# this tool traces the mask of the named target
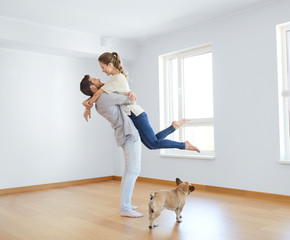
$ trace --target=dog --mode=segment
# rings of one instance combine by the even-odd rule
[[[181,213],[185,204],[186,197],[192,192],[195,190],[195,187],[187,182],[183,182],[178,178],[176,178],[176,182],[177,186],[175,189],[171,190],[162,190],[150,193],[149,210],[149,229],[151,229],[158,226],[158,224],[154,222],[155,219],[160,216],[161,212],[164,208],[166,208],[170,210],[175,211],[176,215],[176,220],[179,224],[180,223],[182,222],[180,213]]]

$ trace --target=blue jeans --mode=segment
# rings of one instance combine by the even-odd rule
[[[125,167],[124,172],[121,183],[120,198],[120,211],[126,211],[131,209],[131,199],[136,180],[140,173],[141,167],[141,145],[140,138],[139,140],[135,142],[128,140],[122,145],[122,148],[124,153],[125,163]]]
[[[146,112],[144,112],[137,116],[132,112],[131,113],[130,117],[138,131],[141,138],[142,143],[148,148],[152,150],[152,149],[171,148],[185,149],[185,143],[183,142],[178,142],[170,140],[164,139],[166,137],[170,134],[175,131],[175,129],[172,125],[169,127],[160,132],[155,135],[155,134],[149,122],[148,117]]]

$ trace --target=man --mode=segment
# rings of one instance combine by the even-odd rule
[[[141,143],[139,134],[131,120],[126,114],[120,105],[133,103],[130,99],[135,99],[135,95],[131,93],[127,96],[111,93],[103,93],[95,103],[96,111],[110,122],[113,129],[117,145],[122,147],[125,159],[125,169],[121,184],[120,199],[120,215],[126,217],[143,217],[144,215],[134,210],[137,207],[131,206],[131,199],[135,183],[141,169]],[[91,96],[100,88],[104,85],[99,79],[92,78],[88,75],[85,75],[81,82],[80,87],[81,91],[86,95]],[[86,109],[84,116],[87,120],[91,116],[90,109]]]

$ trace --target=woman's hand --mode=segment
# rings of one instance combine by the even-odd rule
[[[83,115],[87,122],[89,117],[90,119],[91,117],[91,110],[86,108],[85,113],[84,111],[84,115]]]

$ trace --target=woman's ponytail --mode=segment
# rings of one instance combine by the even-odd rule
[[[128,77],[123,68],[121,59],[118,53],[116,52],[112,52],[112,54],[114,57],[114,65],[120,72],[121,73],[126,77],[127,80],[128,78]]]
[[[112,63],[120,72],[121,73],[128,79],[128,77],[123,68],[121,59],[118,53],[116,52],[111,52],[113,53],[106,52],[101,55],[98,60],[103,63],[107,65],[110,63]]]

